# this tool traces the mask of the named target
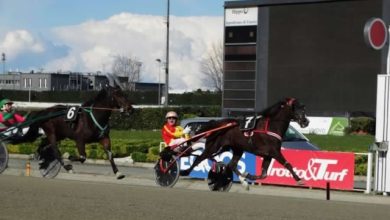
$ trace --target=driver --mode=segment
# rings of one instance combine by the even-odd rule
[[[13,102],[11,100],[7,99],[4,99],[0,101],[0,109],[1,107],[0,115],[0,124],[4,126],[2,126],[0,127],[0,131],[3,131],[15,124],[17,123],[24,122],[25,120],[25,118],[17,113],[15,111],[12,105],[13,105]]]
[[[177,113],[173,111],[169,111],[166,115],[166,122],[162,129],[162,137],[167,146],[168,146],[174,149],[174,151],[179,151],[178,145],[180,145],[186,141],[189,137],[190,127],[186,127],[185,129],[178,125],[178,117]]]

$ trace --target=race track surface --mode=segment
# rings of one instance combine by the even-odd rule
[[[308,219],[312,220],[327,219],[390,219],[390,204],[374,204],[356,201],[339,201],[291,197],[232,192],[223,193],[184,188],[162,188],[155,186],[147,186],[123,184],[118,184],[107,182],[84,181],[61,179],[47,179],[36,177],[29,177],[9,175],[0,175],[0,219],[96,219],[214,219]],[[390,200],[390,197],[383,197],[384,200]]]

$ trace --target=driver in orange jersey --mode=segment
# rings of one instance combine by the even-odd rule
[[[179,145],[185,142],[189,137],[188,133],[190,132],[190,127],[186,127],[186,129],[184,129],[180,126],[178,124],[178,117],[177,113],[173,111],[169,111],[166,115],[166,122],[163,127],[161,131],[162,133],[162,137],[165,143],[176,151],[180,150],[181,149],[176,147]]]

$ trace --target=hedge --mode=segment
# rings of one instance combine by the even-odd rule
[[[127,130],[131,129],[142,130],[146,130],[161,129],[164,123],[165,119],[165,114],[169,111],[177,111],[180,120],[187,118],[198,116],[212,117],[216,117],[221,115],[221,110],[220,106],[185,106],[183,107],[154,108],[148,108],[136,109],[132,115],[128,116],[123,116],[118,113],[114,113],[111,118],[110,123],[111,128],[121,130]]]
[[[375,119],[370,117],[353,117],[355,118],[350,118],[350,127],[346,128],[346,133],[350,134],[353,133],[362,133],[375,135]]]
[[[143,154],[142,159],[138,160],[133,158],[136,162],[153,162],[157,160],[158,156],[159,148],[158,149],[159,143],[158,141],[147,141],[149,140],[141,141],[135,140],[135,141],[124,139],[112,139],[112,151],[114,157],[126,157],[130,155],[138,155]],[[7,148],[9,153],[22,154],[33,154],[36,152],[40,142],[40,138],[38,140],[31,143],[24,143],[16,145],[7,144]],[[86,150],[87,158],[94,159],[107,159],[107,156],[102,146],[96,143],[86,144]],[[75,145],[74,141],[67,139],[60,142],[58,146],[62,154],[69,153],[69,155],[76,156],[78,155],[78,151]]]
[[[99,91],[40,91],[42,92],[35,91],[31,91],[31,96],[29,96],[29,91],[1,90],[0,93],[0,99],[7,98],[16,101],[28,101],[29,97],[31,97],[31,101],[38,102],[62,102],[79,103],[84,102],[94,97]],[[198,90],[193,92],[188,92],[181,94],[169,94],[169,104],[172,105],[221,105],[222,99],[222,94],[219,92],[215,92]],[[158,100],[158,91],[131,91],[133,92],[126,91],[127,98],[133,102],[138,105],[146,104],[150,105],[152,104],[156,104]]]

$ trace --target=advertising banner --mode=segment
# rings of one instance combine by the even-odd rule
[[[320,188],[326,188],[326,183],[329,182],[332,189],[352,190],[354,185],[354,153],[318,151],[296,150],[291,150],[283,149],[282,152],[286,159],[292,165],[294,170],[301,179],[305,182],[305,186]],[[276,161],[273,159],[268,169],[268,177],[262,180],[258,180],[259,183],[264,183],[286,185],[296,185],[296,183],[289,171]],[[261,170],[262,158],[258,157],[256,159],[256,174],[260,176]]]
[[[310,122],[309,126],[302,128],[295,122],[290,123],[290,125],[294,127],[295,129],[304,134],[309,134],[328,135],[332,135],[343,136],[345,128],[348,127],[349,122],[347,118],[343,117],[309,117],[307,118],[311,121]]]
[[[282,149],[282,153],[292,166],[297,175],[305,182],[304,186],[318,188],[326,188],[326,183],[329,182],[332,189],[347,190],[352,190],[354,186],[354,165],[355,157],[354,153],[344,152],[313,151],[301,150]],[[294,186],[297,184],[288,170],[283,167],[283,166],[273,159],[268,169],[268,175],[266,179],[256,181],[260,183],[282,185],[290,185]],[[244,153],[238,164],[239,171],[243,173],[246,172],[252,174],[261,175],[262,158],[249,153]],[[190,173],[190,177],[206,179],[212,166],[212,160],[204,160]],[[188,169],[194,161],[195,157],[192,156],[188,157],[182,157],[180,160],[180,170]],[[214,158],[218,161],[224,161],[226,165],[232,159],[232,152],[224,152]],[[204,148],[204,143],[197,143],[193,145],[200,149],[194,153],[200,154]],[[238,181],[237,175],[234,175],[234,181]]]

